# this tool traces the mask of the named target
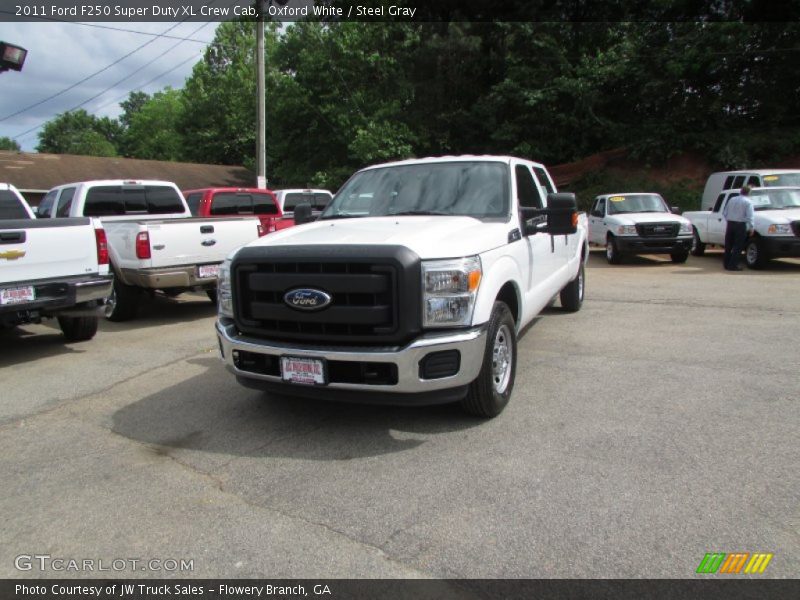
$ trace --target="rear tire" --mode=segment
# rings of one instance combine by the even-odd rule
[[[581,308],[584,297],[585,279],[584,265],[581,262],[576,278],[571,281],[561,290],[560,295],[561,304],[563,309],[570,312],[577,312]]]
[[[468,387],[468,394],[461,402],[462,408],[467,412],[478,417],[487,418],[495,417],[502,412],[509,400],[514,386],[517,354],[517,344],[515,324],[508,306],[502,302],[495,302],[489,322],[483,361],[479,375]]]
[[[217,290],[215,287],[214,289],[206,290],[206,293],[210,301],[215,305],[217,304]]]
[[[703,256],[706,248],[706,244],[701,241],[698,234],[697,229],[693,227],[693,236],[691,250],[691,254],[698,257]]]
[[[685,263],[687,261],[689,254],[688,250],[683,249],[675,250],[670,254],[672,262],[677,264],[681,263]]]
[[[115,273],[113,284],[112,294],[108,298],[105,309],[105,315],[108,320],[118,322],[129,320],[136,316],[139,307],[140,289],[123,283]]]
[[[86,341],[93,338],[97,332],[99,319],[96,317],[85,316],[79,317],[67,317],[63,316],[58,318],[58,322],[63,334],[67,341],[72,342]]]
[[[607,239],[606,246],[606,257],[609,264],[620,264],[622,261],[622,257],[618,249],[614,236],[609,235]]]

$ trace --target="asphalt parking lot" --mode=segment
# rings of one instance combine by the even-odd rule
[[[800,382],[797,355],[800,332],[800,261],[778,261],[766,272],[725,273],[716,251],[678,266],[660,257],[640,257],[613,268],[595,251],[588,262],[586,303],[577,315],[550,308],[523,334],[515,392],[507,411],[492,421],[475,420],[453,407],[395,408],[327,403],[268,396],[239,387],[217,359],[212,306],[203,295],[147,301],[138,320],[123,324],[103,323],[94,341],[66,345],[53,325],[28,326],[0,333],[0,515],[0,577],[105,576],[109,573],[16,569],[18,555],[44,554],[67,559],[192,559],[191,572],[124,570],[114,577],[429,577],[462,578],[617,577],[690,578],[706,552],[769,552],[775,555],[762,577],[796,577],[800,572]]]

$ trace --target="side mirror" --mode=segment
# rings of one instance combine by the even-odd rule
[[[576,232],[578,219],[577,210],[577,203],[575,195],[571,193],[552,193],[547,196],[548,207],[544,209],[522,208],[524,234],[529,235],[540,233],[546,233],[552,235],[568,235]]]
[[[312,209],[311,204],[303,202],[295,206],[294,211],[294,220],[296,225],[300,225],[306,223],[314,221],[315,219],[312,215]]]
[[[670,209],[671,213],[678,215],[681,215],[682,213],[682,209],[678,206],[671,206]]]

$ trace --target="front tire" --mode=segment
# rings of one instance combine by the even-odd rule
[[[212,303],[212,304],[217,305],[217,289],[216,288],[212,289],[206,290],[206,293],[209,299]]]
[[[577,276],[571,281],[561,290],[560,295],[561,304],[563,309],[570,312],[577,312],[581,308],[584,297],[585,283],[585,273],[583,264],[581,261]]]
[[[58,322],[64,336],[68,342],[74,342],[85,341],[93,338],[97,332],[99,319],[96,317],[84,316],[82,317],[58,317]]]
[[[691,254],[694,256],[699,257],[704,255],[706,247],[706,244],[701,241],[698,233],[697,229],[693,227],[693,236],[691,250]]]
[[[622,257],[618,249],[614,236],[609,235],[606,242],[606,257],[609,264],[620,264],[622,260]]]
[[[678,249],[680,250],[675,250],[670,254],[672,262],[677,264],[684,263],[688,260],[689,252],[684,249]]]
[[[484,418],[494,417],[501,413],[509,401],[514,386],[517,356],[517,340],[514,320],[507,305],[502,302],[495,302],[488,325],[487,340],[482,366],[478,377],[469,385],[467,395],[461,402],[462,408],[470,414]]]
[[[769,258],[766,253],[760,240],[758,237],[752,237],[748,239],[745,248],[745,261],[748,267],[757,270],[763,269],[767,265]]]

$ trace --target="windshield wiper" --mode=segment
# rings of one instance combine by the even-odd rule
[[[402,211],[394,213],[390,213],[385,216],[409,216],[407,215],[416,216],[454,216],[450,213],[439,211],[412,210],[411,210],[406,211]]]
[[[358,218],[366,216],[368,215],[357,213],[339,213],[320,217],[316,220],[330,220],[335,219],[354,218]]]

